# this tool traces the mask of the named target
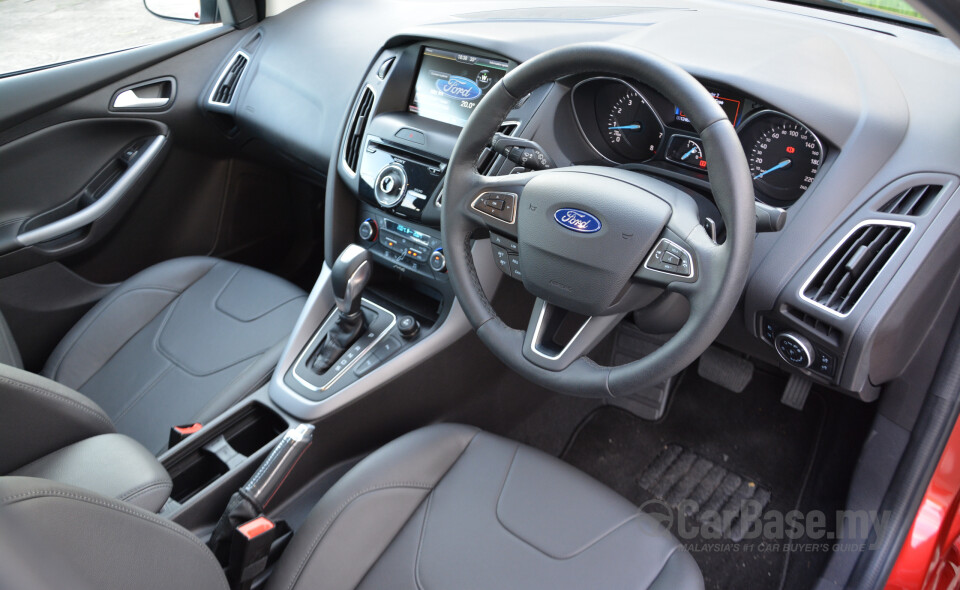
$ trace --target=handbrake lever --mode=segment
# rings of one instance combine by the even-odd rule
[[[254,474],[231,498],[207,544],[222,563],[228,561],[231,536],[236,527],[255,518],[263,512],[300,458],[311,444],[315,427],[309,424],[301,424],[286,432]]]

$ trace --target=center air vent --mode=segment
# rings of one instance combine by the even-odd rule
[[[863,222],[853,229],[828,256],[803,286],[801,294],[804,299],[842,317],[848,315],[906,238],[914,225],[907,223],[875,220]]]
[[[938,198],[944,187],[940,185],[920,185],[908,189],[898,194],[885,204],[879,211],[886,213],[909,216],[919,216],[925,214]]]
[[[351,119],[345,135],[343,160],[346,167],[350,172],[356,172],[365,130],[375,97],[373,90],[370,86],[366,86],[363,90]]]
[[[238,51],[220,75],[212,91],[209,101],[212,104],[223,106],[229,106],[231,103],[247,65],[249,61],[248,55],[242,51]]]

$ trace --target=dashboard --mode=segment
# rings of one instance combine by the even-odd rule
[[[366,245],[381,264],[445,300],[451,297],[440,244],[444,173],[461,128],[489,88],[521,62],[554,47],[583,40],[623,43],[660,55],[687,70],[709,90],[737,129],[760,205],[786,210],[782,231],[758,234],[749,279],[738,311],[721,337],[722,343],[863,399],[875,399],[880,385],[899,377],[934,324],[932,311],[946,306],[947,289],[933,287],[955,279],[960,268],[960,158],[960,135],[943,132],[960,124],[960,117],[937,98],[960,93],[960,53],[945,38],[906,27],[782,3],[726,0],[694,0],[676,8],[638,1],[615,14],[580,5],[536,6],[536,19],[523,12],[525,3],[307,1],[258,25],[237,42],[253,63],[231,112],[240,131],[235,141],[263,140],[295,168],[327,185],[327,254],[352,241]],[[502,122],[500,133],[541,147],[557,166],[605,164],[654,175],[698,197],[704,221],[723,222],[711,201],[709,156],[681,110],[648,85],[602,72],[589,72],[545,86],[521,100]],[[495,261],[506,275],[522,281],[523,257],[508,234],[489,235]],[[523,167],[524,157],[509,159],[488,149],[476,165],[487,175],[504,175]],[[362,35],[343,35],[336,28],[338,14],[375,13]],[[509,217],[514,203],[492,203],[489,215]],[[805,351],[802,367],[791,360],[798,347]]]

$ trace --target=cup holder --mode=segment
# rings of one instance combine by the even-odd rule
[[[255,402],[239,410],[235,415],[210,429],[205,428],[185,441],[186,450],[168,459],[164,464],[173,482],[171,499],[182,504],[203,490],[245,459],[271,443],[288,428],[287,422],[275,412],[262,404]],[[225,460],[225,448],[231,456]]]

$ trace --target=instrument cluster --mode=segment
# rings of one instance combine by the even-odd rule
[[[593,77],[581,81],[572,88],[571,97],[577,125],[589,145],[599,157],[612,164],[657,163],[706,179],[709,173],[701,139],[683,112],[664,97],[642,85],[613,77]],[[801,197],[815,179],[824,160],[824,147],[818,136],[801,122],[736,92],[706,85],[709,90],[736,128],[748,160],[758,199],[775,206],[788,206]]]

